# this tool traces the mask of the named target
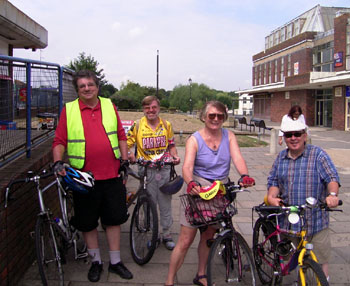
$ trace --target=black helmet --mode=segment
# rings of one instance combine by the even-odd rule
[[[159,188],[161,192],[162,192],[165,194],[172,195],[177,193],[181,188],[184,182],[184,180],[182,177],[182,176],[177,175],[175,171],[174,165],[171,165],[170,177],[170,181],[166,183]]]
[[[65,165],[66,175],[67,176],[62,176],[61,179],[61,183],[65,190],[70,189],[81,193],[86,194],[93,188],[95,179],[94,178],[93,174],[90,172],[84,172],[77,170],[73,169],[72,167],[66,166]]]

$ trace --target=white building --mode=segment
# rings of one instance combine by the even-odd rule
[[[239,104],[238,109],[235,109],[234,112],[235,115],[251,116],[252,115],[253,107],[253,96],[248,94],[249,93],[244,93],[246,94],[241,94],[239,97]]]

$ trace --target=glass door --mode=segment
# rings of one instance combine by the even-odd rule
[[[316,116],[315,125],[317,126],[328,127],[332,128],[332,90],[317,90],[316,93]]]

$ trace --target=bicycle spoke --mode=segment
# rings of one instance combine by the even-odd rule
[[[136,205],[133,213],[130,228],[130,243],[132,256],[135,262],[141,265],[147,263],[151,259],[153,255],[157,245],[158,233],[158,220],[157,211],[155,206],[152,201],[148,198],[142,198]]]
[[[48,221],[42,217],[38,217],[37,224],[36,222],[35,239],[37,256],[37,260],[40,274],[43,285],[64,285],[63,278],[63,272],[61,264],[60,255],[58,249],[59,249],[54,236],[55,232],[51,225],[49,221]]]
[[[217,286],[230,284],[231,285],[255,285],[255,270],[253,260],[248,246],[241,235],[237,233],[234,234],[228,233],[221,237],[216,238],[211,248],[208,261],[208,267],[207,271],[208,277],[208,285],[213,285]]]

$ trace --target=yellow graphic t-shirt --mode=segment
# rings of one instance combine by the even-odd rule
[[[163,122],[164,121],[160,119],[155,131],[148,125],[146,117],[142,117],[139,122],[139,125],[135,122],[128,132],[127,137],[127,144],[130,149],[136,142],[137,150],[137,158],[142,158],[149,161],[157,161],[161,159],[165,156],[169,156],[168,151],[168,145],[175,145],[174,134],[170,122],[166,121],[167,126],[164,126]]]

